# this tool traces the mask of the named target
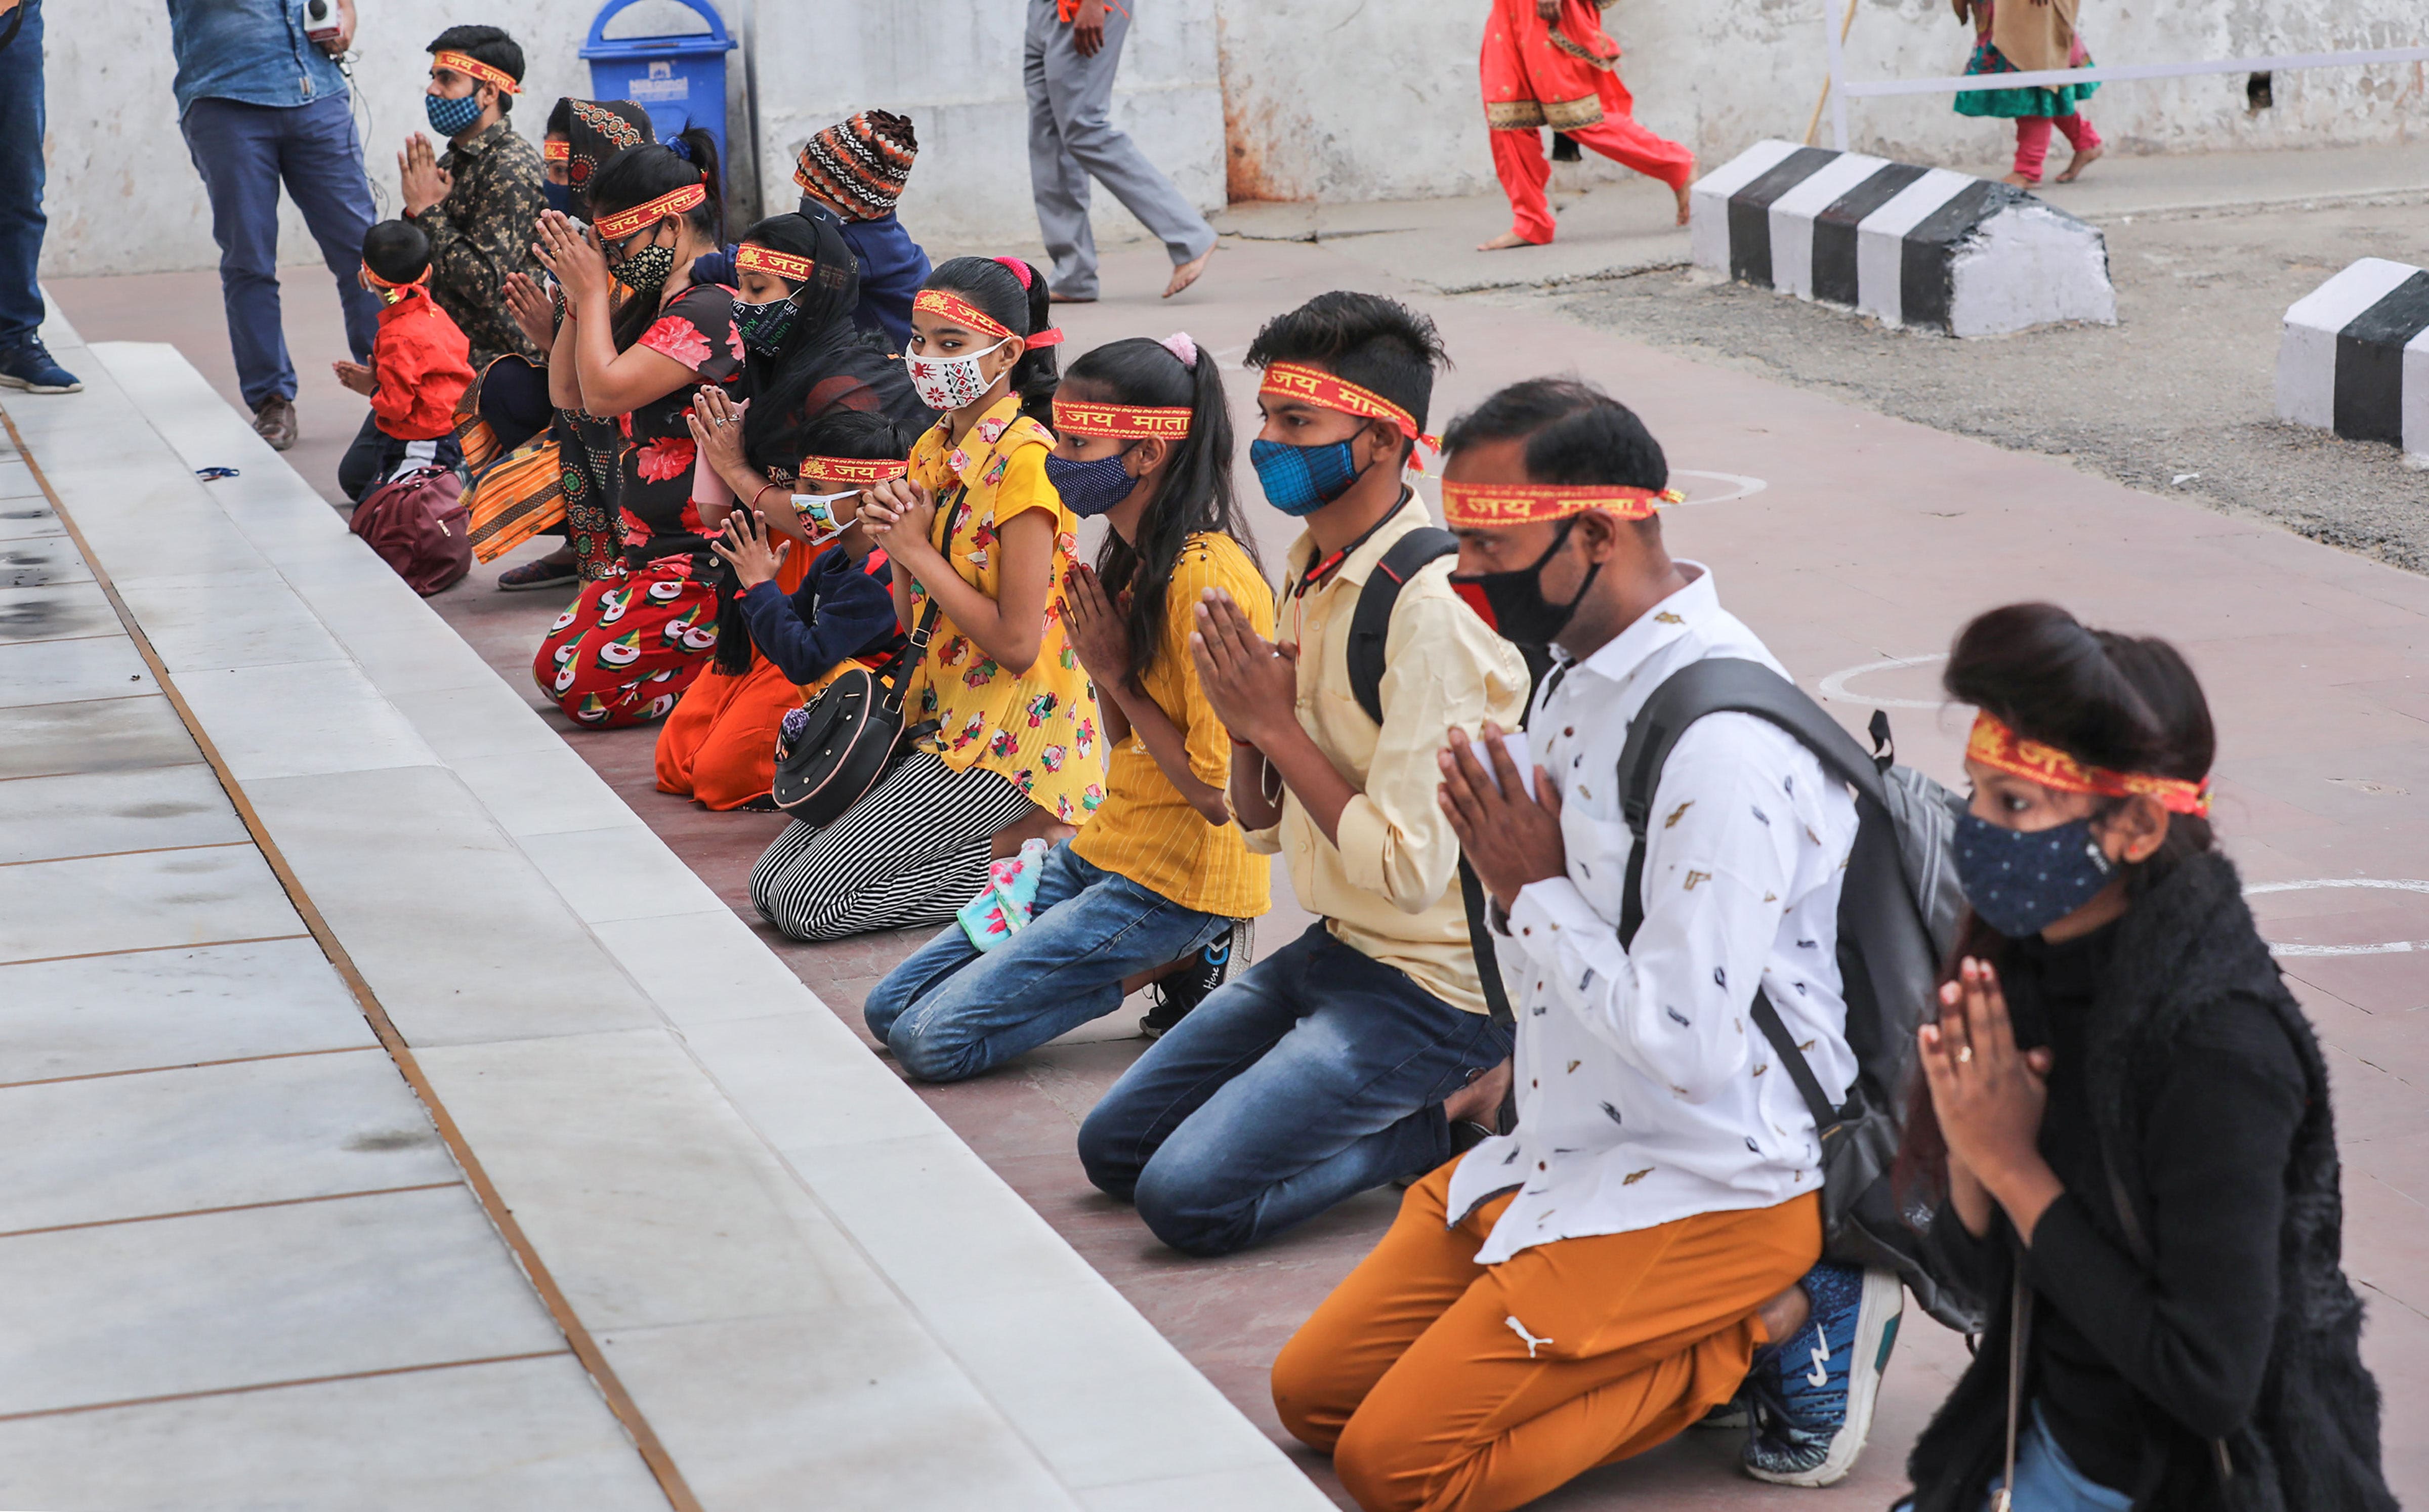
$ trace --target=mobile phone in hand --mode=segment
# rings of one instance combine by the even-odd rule
[[[1518,774],[1522,790],[1531,801],[1535,797],[1534,767],[1528,731],[1522,729],[1505,731],[1499,738]],[[1479,750],[1479,758],[1487,777],[1494,781],[1498,791],[1497,766],[1489,759],[1489,753]]]

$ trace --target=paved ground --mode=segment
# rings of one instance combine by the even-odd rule
[[[1724,594],[1800,677],[1859,720],[1876,702],[1895,708],[1908,759],[1951,778],[1963,722],[1932,713],[1929,658],[1970,612],[2025,593],[2056,596],[2094,620],[2174,635],[2206,676],[2223,731],[2222,825],[2249,877],[2289,889],[2259,900],[2273,933],[2303,951],[2286,961],[2334,1050],[2348,1159],[2349,1261],[2374,1302],[2368,1347],[2399,1426],[2429,1405],[2429,1118],[2414,1087],[2429,1067],[2415,1012],[2429,1006],[2417,942],[2429,941],[2429,884],[2413,877],[2429,829],[2429,767],[2421,753],[2429,707],[2429,583],[2246,518],[2225,518],[2041,459],[1982,445],[1683,353],[1657,351],[1578,321],[1550,303],[1426,297],[1462,366],[1445,384],[1437,418],[1518,375],[1575,367],[1643,409],[1697,501],[1670,517],[1676,548],[1713,565]],[[1280,1342],[1387,1221],[1390,1199],[1374,1194],[1260,1251],[1211,1265],[1160,1254],[1123,1210],[1088,1192],[1071,1154],[1071,1129],[1140,1044],[1100,1040],[1055,1045],[979,1082],[921,1093],[934,1109],[1253,1419],[1275,1430],[1263,1374]],[[1068,312],[1075,345],[1184,325],[1231,363],[1261,318],[1326,287],[1408,288],[1367,257],[1383,234],[1337,239],[1228,242],[1203,287],[1169,307],[1147,296],[1162,281],[1153,254],[1128,248],[1110,256],[1107,303]],[[707,814],[649,789],[649,731],[572,734],[570,742],[729,904],[774,825],[764,816]],[[1912,1328],[1891,1373],[1873,1450],[1853,1481],[1798,1505],[1881,1506],[1896,1490],[1903,1450],[1964,1358],[1960,1340],[1927,1325]],[[1740,1505],[1785,1498],[1733,1477],[1724,1443],[1694,1438],[1586,1478],[1545,1505],[1600,1507],[1656,1491],[1681,1505]],[[140,290],[124,279],[57,290],[95,337],[128,320],[225,370],[207,275]],[[434,603],[527,697],[527,657],[557,604],[487,591],[484,572]],[[776,947],[849,1025],[867,988],[912,942],[882,937],[834,945]],[[2400,1491],[2429,1492],[2429,1448],[2395,1428],[2388,1449]],[[336,450],[359,412],[306,403],[306,436]],[[1467,226],[1436,220],[1401,232],[1446,264]],[[1270,546],[1282,538],[1280,518],[1260,511]],[[1928,361],[1898,344],[1880,356]]]

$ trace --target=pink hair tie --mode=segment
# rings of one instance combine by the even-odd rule
[[[1029,265],[1022,259],[1006,256],[999,256],[991,259],[1014,273],[1024,290],[1029,289],[1033,283],[1033,273]]]
[[[1032,350],[1060,345],[1066,340],[1066,334],[1059,328],[1049,327],[1025,337],[1025,349]]]
[[[1184,332],[1177,332],[1161,339],[1159,343],[1173,353],[1187,368],[1194,371],[1198,360],[1198,349],[1192,337]]]

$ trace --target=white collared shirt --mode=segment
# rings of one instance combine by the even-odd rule
[[[1476,1259],[1489,1265],[1544,1241],[1638,1230],[1699,1213],[1770,1208],[1821,1185],[1817,1135],[1809,1111],[1747,1011],[1758,981],[1834,1101],[1855,1079],[1835,951],[1841,883],[1858,828],[1853,798],[1792,735],[1751,715],[1717,714],[1693,723],[1673,747],[1654,793],[1642,880],[1644,919],[1630,949],[1617,938],[1630,836],[1619,807],[1618,765],[1631,719],[1668,675],[1699,659],[1734,656],[1783,670],[1747,627],[1720,608],[1710,570],[1680,561],[1694,580],[1592,655],[1545,679],[1528,724],[1536,762],[1561,786],[1567,874],[1526,886],[1495,936],[1516,1021],[1517,1133],[1486,1141],[1464,1157],[1448,1192],[1454,1222],[1497,1192],[1518,1191]]]

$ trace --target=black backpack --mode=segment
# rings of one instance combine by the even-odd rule
[[[1759,716],[1792,734],[1855,793],[1859,826],[1842,884],[1838,944],[1848,1043],[1859,1071],[1843,1105],[1833,1107],[1773,1006],[1759,987],[1748,1011],[1808,1105],[1823,1149],[1826,1256],[1833,1260],[1896,1272],[1926,1312],[1960,1332],[1978,1333],[1984,1320],[1943,1288],[1926,1264],[1920,1233],[1898,1204],[1890,1173],[1900,1141],[1916,1030],[1924,1021],[1963,907],[1953,862],[1953,834],[1963,800],[1925,776],[1894,764],[1886,715],[1874,713],[1871,753],[1797,686],[1758,662],[1713,657],[1682,667],[1654,691],[1631,723],[1619,767],[1622,811],[1633,839],[1623,897],[1622,943],[1630,943],[1643,917],[1640,885],[1648,819],[1663,762],[1685,729],[1709,714],[1734,712]]]

